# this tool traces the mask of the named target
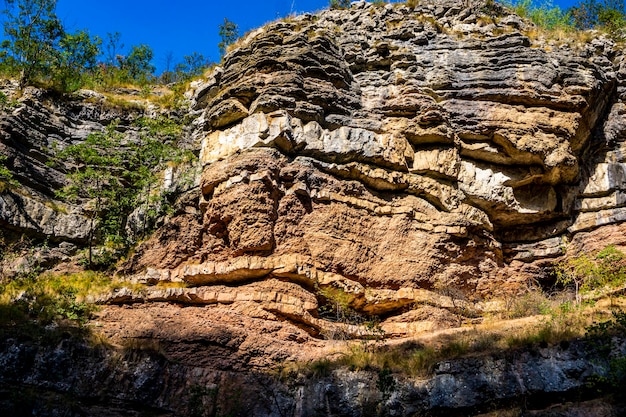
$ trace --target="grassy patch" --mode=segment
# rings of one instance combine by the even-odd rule
[[[96,306],[85,301],[88,296],[110,290],[115,287],[110,278],[95,272],[88,271],[79,273],[67,275],[47,273],[39,275],[33,274],[27,274],[0,284],[0,325],[7,325],[26,320],[33,320],[42,324],[57,322],[69,321],[80,325],[85,323],[94,311]]]

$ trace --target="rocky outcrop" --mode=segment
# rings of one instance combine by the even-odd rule
[[[394,315],[427,298],[436,307],[448,308],[457,298],[482,312],[484,297],[521,291],[527,282],[549,277],[550,261],[563,255],[570,241],[583,241],[599,226],[622,223],[622,165],[619,148],[624,136],[622,108],[623,57],[610,39],[596,39],[586,44],[528,37],[529,25],[497,5],[475,2],[422,3],[413,9],[401,4],[379,6],[357,1],[348,12],[339,10],[284,19],[249,33],[205,80],[194,83],[188,96],[196,115],[192,135],[198,143],[204,170],[200,183],[201,201],[174,219],[140,247],[119,273],[136,282],[176,281],[192,286],[229,285],[239,287],[269,279],[299,285],[310,293],[326,287],[338,288],[352,296],[350,306],[367,315],[383,315],[390,330]],[[441,296],[441,288],[453,289],[456,296]]]
[[[420,1],[419,5],[354,3],[349,10],[332,10],[283,19],[258,29],[239,41],[221,63],[186,92],[192,121],[182,141],[198,153],[203,168],[193,192],[187,194],[151,238],[139,245],[117,271],[117,290],[91,300],[106,305],[93,324],[114,340],[161,340],[170,361],[147,359],[130,364],[118,379],[134,387],[127,396],[109,379],[104,384],[105,395],[123,402],[150,401],[161,411],[194,414],[178,402],[191,401],[191,387],[202,387],[200,402],[216,416],[223,381],[235,381],[224,390],[234,393],[254,375],[264,382],[243,399],[272,399],[257,406],[244,403],[249,415],[313,415],[314,410],[331,415],[368,415],[368,409],[395,415],[484,411],[486,403],[497,407],[550,393],[567,400],[584,385],[585,378],[600,371],[579,345],[540,348],[513,358],[502,354],[440,363],[430,378],[393,380],[394,390],[382,392],[374,373],[341,371],[292,385],[271,379],[261,368],[335,355],[335,338],[414,337],[501,308],[492,298],[520,294],[532,282],[549,279],[554,260],[584,252],[596,251],[611,243],[626,249],[626,163],[623,149],[626,136],[626,62],[621,48],[603,36],[585,43],[535,36],[529,24],[492,1]],[[33,90],[0,117],[0,150],[23,188],[0,194],[0,225],[20,233],[80,244],[86,237],[86,222],[79,209],[53,200],[54,191],[64,184],[63,172],[46,166],[50,142],[73,143],[119,118],[125,131],[134,116],[107,109],[97,96],[59,103]],[[138,375],[152,381],[156,372],[171,376],[143,397]],[[108,357],[95,357],[100,374],[84,374],[87,381],[105,373]],[[90,396],[81,390],[44,384],[44,388]],[[20,352],[19,343],[5,342],[6,352]],[[44,379],[38,376],[23,380],[5,379],[27,385]],[[35,351],[18,354],[34,362]],[[47,352],[36,363],[48,364]]]
[[[54,194],[66,184],[65,173],[66,167],[61,164],[53,164],[54,147],[62,147],[82,141],[91,133],[100,132],[112,122],[119,122],[121,129],[128,129],[128,125],[140,115],[136,112],[107,104],[105,97],[99,94],[86,91],[74,97],[59,98],[34,88],[27,88],[17,100],[4,104],[0,111],[0,153],[6,157],[6,164],[19,186],[7,189],[0,193],[0,224],[4,229],[17,235],[25,234],[33,238],[53,242],[64,241],[78,243],[86,243],[89,232],[89,221],[79,204],[69,204]],[[6,81],[3,90],[11,97],[16,95],[14,82]]]
[[[585,402],[588,381],[607,374],[609,356],[598,356],[591,343],[582,342],[509,354],[498,354],[440,362],[431,376],[417,379],[370,371],[337,370],[282,379],[279,374],[258,370],[243,372],[226,364],[228,360],[261,345],[217,327],[212,330],[194,334],[196,339],[161,339],[158,343],[152,338],[129,339],[123,348],[116,349],[107,345],[94,347],[79,343],[69,334],[56,344],[40,344],[9,338],[0,342],[0,407],[10,415],[36,414],[46,416],[61,415],[138,415],[180,416],[209,415],[220,412],[236,416],[355,416],[390,415],[394,416],[439,415],[477,416],[489,410],[496,416],[502,413],[529,416],[578,415],[615,416],[623,414],[624,406],[617,401]],[[221,366],[203,360],[222,356]],[[558,408],[545,406],[558,401],[564,402]]]

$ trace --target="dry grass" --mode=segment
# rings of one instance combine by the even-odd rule
[[[526,349],[534,346],[545,347],[583,337],[588,327],[594,323],[610,319],[612,309],[626,309],[626,298],[611,301],[604,299],[592,304],[576,306],[570,302],[565,302],[538,315],[515,319],[505,319],[491,318],[478,325],[444,330],[416,338],[382,342],[346,342],[344,350],[338,357],[332,359],[328,357],[296,366],[296,369],[313,377],[320,377],[329,374],[333,369],[346,368],[353,370],[377,370],[388,369],[396,373],[414,377],[424,377],[432,374],[436,364],[444,360],[462,357],[482,355]]]
[[[524,32],[523,34],[535,42],[534,47],[541,46],[547,51],[549,51],[554,47],[558,47],[564,45],[574,48],[582,48],[598,36],[598,33],[587,31],[573,30],[560,28],[549,30],[535,27],[537,28]]]

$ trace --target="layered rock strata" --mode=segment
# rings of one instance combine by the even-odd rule
[[[252,32],[235,45],[224,61],[188,92],[192,122],[183,141],[194,146],[204,169],[194,191],[185,196],[155,235],[138,247],[116,273],[120,289],[91,300],[106,305],[92,324],[114,341],[159,340],[170,362],[141,356],[120,379],[135,387],[126,397],[107,379],[104,397],[126,401],[156,401],[163,412],[182,409],[176,396],[195,387],[243,387],[253,375],[268,378],[260,369],[332,355],[338,338],[415,337],[500,308],[490,297],[523,293],[530,282],[548,280],[554,260],[600,249],[611,243],[626,249],[624,148],[626,125],[625,96],[626,64],[621,49],[606,37],[583,42],[533,37],[533,27],[493,2],[423,1],[418,5],[353,3],[349,10],[334,10],[284,19]],[[479,413],[485,400],[520,401],[547,392],[567,398],[600,369],[584,359],[586,352],[579,344],[539,349],[521,358],[492,356],[440,363],[429,380],[406,379],[388,393],[374,391],[376,374],[340,372],[290,386],[273,381],[240,391],[249,394],[261,387],[272,388],[258,397],[272,400],[254,415],[283,415],[283,409],[310,416],[320,403],[338,415],[364,415],[370,393],[396,415],[410,415],[426,410],[445,413],[453,409]],[[8,230],[78,244],[85,241],[86,225],[79,208],[52,203],[53,190],[64,185],[63,175],[45,165],[49,141],[75,142],[117,118],[124,118],[85,100],[62,104],[26,96],[15,109],[2,113],[0,150],[26,191],[0,193],[0,224]],[[21,354],[17,341],[4,341],[3,349],[30,359],[40,354],[34,350]],[[206,407],[217,407],[212,391],[201,391],[200,400]],[[40,375],[30,379],[4,378],[22,384],[48,380]],[[160,392],[140,393],[144,381]],[[110,358],[95,357],[103,370]],[[67,390],[86,397],[81,386]],[[48,362],[45,351],[34,363]],[[156,383],[155,375],[169,375]]]
[[[623,56],[608,38],[577,44],[529,37],[531,26],[496,4],[425,3],[413,9],[399,4],[380,7],[359,1],[348,11],[332,11],[286,19],[256,30],[240,41],[224,61],[189,93],[196,118],[192,135],[199,144],[204,171],[199,186],[199,203],[173,219],[137,251],[120,273],[134,282],[174,281],[197,287],[226,285],[240,289],[245,299],[249,286],[269,279],[316,294],[319,304],[326,301],[318,289],[331,287],[351,295],[350,307],[365,315],[378,315],[389,334],[407,335],[398,322],[411,321],[411,308],[424,304],[447,309],[459,303],[473,312],[492,309],[485,297],[521,292],[529,282],[548,278],[551,261],[563,255],[570,241],[584,242],[590,231],[623,221],[621,144],[624,138],[623,93]],[[305,310],[294,319],[320,330],[319,309]]]

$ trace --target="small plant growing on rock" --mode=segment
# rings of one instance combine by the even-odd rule
[[[3,155],[0,155],[0,193],[1,193],[13,187],[20,185],[13,178],[12,172],[7,168],[5,164],[7,159],[7,157]]]

